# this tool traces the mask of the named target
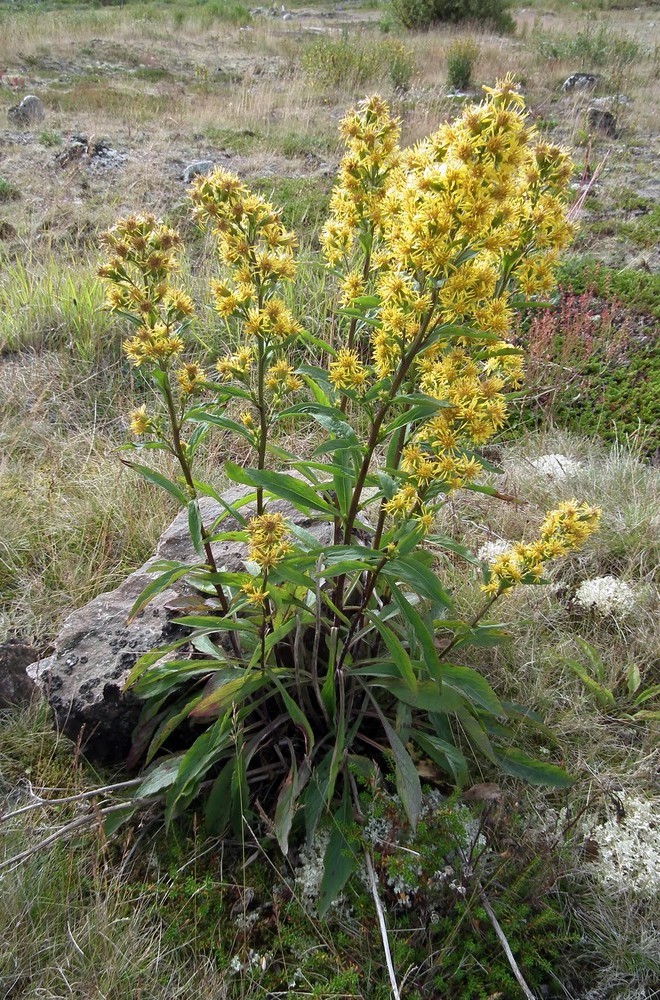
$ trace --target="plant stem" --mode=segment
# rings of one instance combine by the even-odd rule
[[[186,457],[180,434],[180,425],[168,375],[165,373],[163,389],[171,424],[174,449],[175,454],[182,470],[185,481],[191,493],[191,497],[199,509],[198,499],[190,465]],[[207,562],[213,574],[218,572],[216,560],[200,513],[200,521],[202,542]],[[226,616],[229,612],[229,604],[220,583],[215,583],[214,588],[222,610]],[[235,654],[240,656],[240,644],[235,634],[232,630],[229,634],[230,641]]]

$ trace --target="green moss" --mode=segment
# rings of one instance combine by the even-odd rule
[[[619,269],[608,268],[591,256],[574,256],[567,259],[560,270],[559,279],[561,285],[579,294],[588,289],[593,289],[597,295],[617,299],[623,304],[636,312],[648,315],[656,319],[660,319],[660,275],[627,268]]]

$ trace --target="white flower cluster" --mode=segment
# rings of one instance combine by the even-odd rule
[[[576,602],[585,609],[595,611],[603,615],[610,615],[621,618],[633,612],[636,607],[636,594],[634,589],[624,581],[611,576],[605,576],[583,581],[577,589],[575,595]]]
[[[582,470],[583,464],[561,454],[550,454],[541,456],[530,463],[538,474],[546,476],[553,480],[560,481],[569,477]]]
[[[660,891],[660,801],[640,798],[632,795],[625,795],[620,798],[622,809],[618,815],[611,816],[603,823],[591,825],[587,823],[584,828],[586,835],[597,845],[598,855],[589,865],[603,887],[615,892],[631,891],[642,896],[656,896]]]
[[[490,563],[496,558],[506,552],[511,548],[511,543],[505,540],[497,540],[486,541],[478,551],[477,556],[482,562]]]
[[[228,966],[228,970],[232,973],[237,975],[243,972],[251,971],[256,972],[260,971],[265,972],[272,959],[272,955],[269,951],[262,955],[250,948],[246,961],[242,961],[238,954],[234,955]]]

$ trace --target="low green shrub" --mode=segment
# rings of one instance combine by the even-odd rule
[[[589,290],[598,296],[607,299],[616,299],[623,305],[635,312],[660,320],[660,274],[628,268],[616,269],[607,267],[593,257],[587,256],[568,256],[560,267],[558,275],[560,285],[578,295]]]
[[[640,46],[638,41],[630,35],[615,30],[604,24],[590,25],[575,32],[536,31],[535,36],[537,49],[540,55],[549,60],[576,60],[579,68],[586,70],[595,67],[602,67],[610,65],[621,66],[630,65],[636,61],[640,54]]]
[[[657,435],[660,428],[660,351],[654,324],[649,318],[636,315],[611,294],[612,283],[602,275],[600,293],[588,285],[580,294],[563,288],[558,306],[526,319],[521,332],[521,341],[527,346],[529,362],[528,379],[533,401],[531,409],[522,408],[520,416],[523,425],[553,422],[566,429],[587,435],[598,435],[605,441],[612,442],[626,435],[637,435],[643,427],[651,451],[657,448]]]
[[[471,40],[459,39],[452,43],[447,52],[447,79],[449,87],[458,91],[465,91],[470,87],[472,80],[472,74],[475,61],[478,55],[478,48]]]
[[[0,176],[0,203],[12,201],[20,199],[21,196],[20,189],[10,182]]]
[[[416,30],[425,30],[435,23],[459,24],[469,22],[478,23],[480,27],[486,27],[498,32],[507,33],[513,31],[515,25],[509,10],[511,0],[389,0],[389,5],[395,19],[405,28]]]
[[[391,39],[381,39],[376,43],[368,37],[353,38],[345,35],[339,39],[323,38],[313,43],[303,54],[302,66],[310,81],[324,87],[356,87],[388,80],[397,89],[404,90],[408,88],[414,71],[414,62],[412,54],[401,42]]]

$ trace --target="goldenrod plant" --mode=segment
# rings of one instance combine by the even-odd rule
[[[133,449],[164,450],[177,459],[181,476],[170,480],[150,465],[127,463],[186,506],[197,563],[166,562],[133,607],[134,616],[174,580],[185,576],[195,595],[176,621],[186,636],[139,659],[127,684],[146,703],[139,734],[150,769],[136,797],[163,792],[168,823],[203,794],[209,831],[257,829],[276,838],[285,854],[293,835],[312,841],[320,823],[330,826],[319,909],[324,913],[354,869],[359,843],[359,786],[379,779],[393,781],[413,830],[421,810],[421,787],[415,757],[428,756],[459,786],[466,782],[475,753],[507,772],[540,783],[563,786],[572,780],[557,764],[531,759],[517,747],[512,726],[527,716],[519,706],[502,703],[483,675],[460,662],[465,647],[491,645],[505,634],[484,614],[515,585],[542,583],[544,563],[580,546],[598,524],[599,510],[572,500],[546,515],[536,542],[518,544],[484,567],[457,541],[437,532],[436,518],[456,489],[473,490],[509,501],[479,480],[490,467],[482,449],[506,423],[508,404],[523,382],[523,358],[510,339],[514,307],[550,293],[559,256],[574,232],[566,217],[571,162],[565,151],[538,138],[512,80],[507,78],[454,120],[408,150],[399,146],[399,124],[380,97],[369,97],[345,116],[340,129],[346,146],[321,243],[326,266],[337,281],[338,334],[330,344],[292,315],[287,289],[296,273],[295,236],[284,227],[278,211],[224,169],[196,181],[191,197],[197,219],[216,239],[220,275],[212,290],[230,350],[205,364],[184,360],[193,303],[176,284],[179,236],[150,216],[126,218],[104,237],[109,258],[99,271],[108,283],[108,306],[135,323],[125,354],[153,384],[157,405],[132,413]],[[248,487],[240,501],[227,505],[217,487],[195,476],[195,453],[215,426],[241,436],[253,456],[244,467],[227,460],[225,476]],[[483,575],[484,607],[470,622],[459,621],[439,575],[442,554]],[[282,418],[317,422],[320,442],[308,460],[287,452],[276,434]],[[237,572],[217,563],[212,545],[225,539],[245,543],[244,570]],[[333,544],[323,544],[286,518],[292,508],[332,526]],[[215,498],[219,513],[210,525],[201,518],[199,498]]]

